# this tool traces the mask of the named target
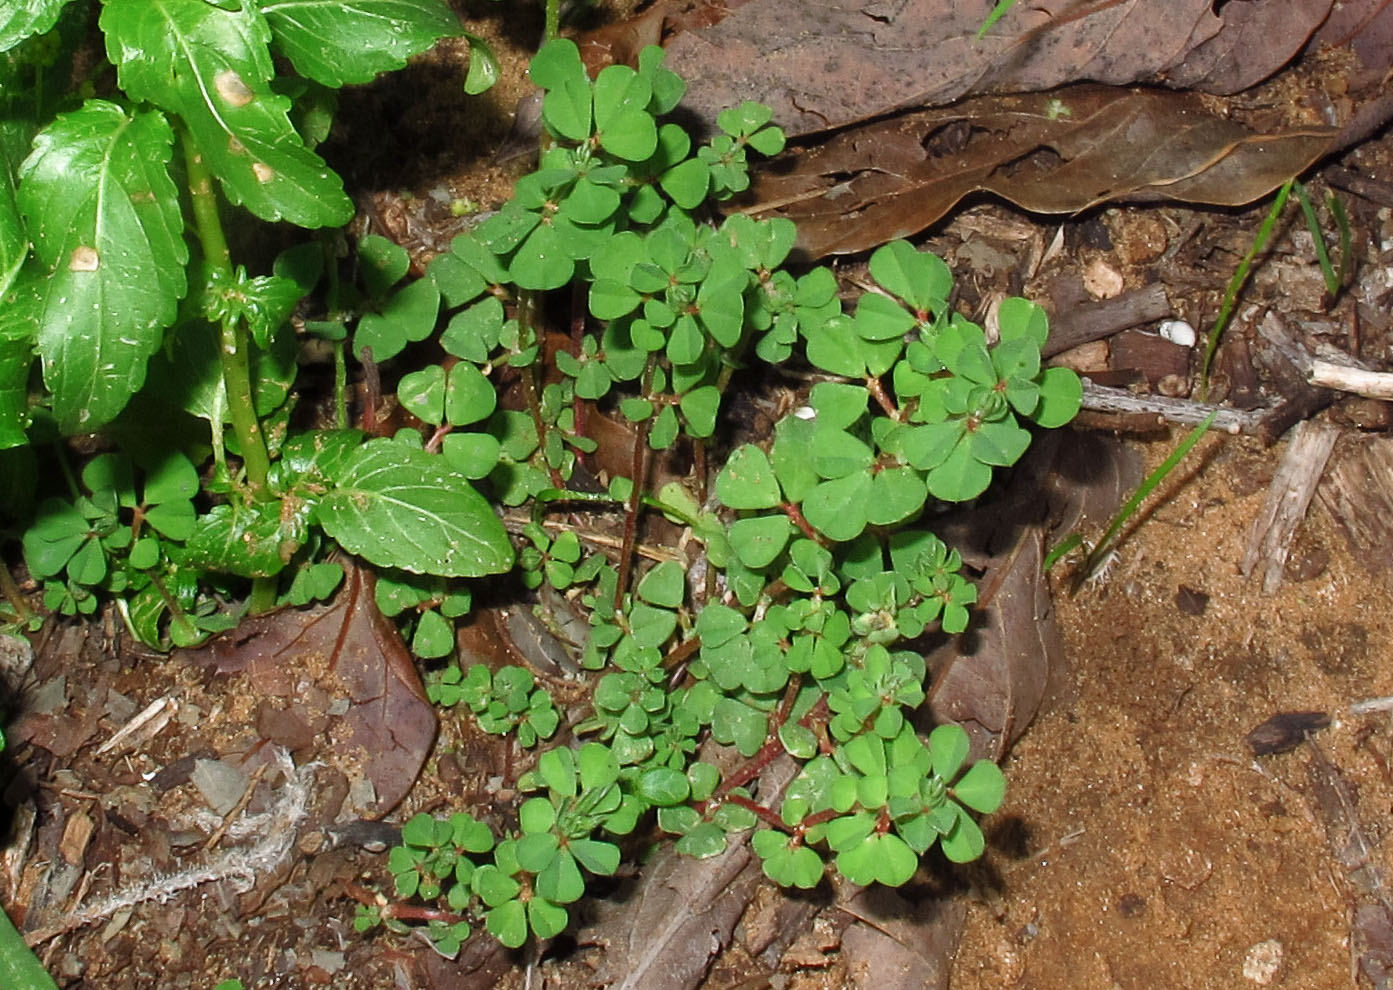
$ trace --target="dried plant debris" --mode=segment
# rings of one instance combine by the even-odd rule
[[[799,247],[811,257],[855,252],[928,228],[970,193],[988,191],[1038,213],[1074,213],[1104,202],[1160,199],[1228,205],[1247,203],[1273,190],[1332,148],[1336,127],[1295,127],[1269,131],[1254,129],[1217,111],[1197,94],[1079,85],[1044,93],[970,99],[946,108],[921,111],[848,131],[809,151],[792,151],[758,177],[749,211],[758,216],[785,216],[799,223]]]
[[[1263,756],[1287,752],[1296,748],[1312,733],[1330,725],[1330,717],[1326,712],[1312,711],[1293,711],[1274,714],[1247,734],[1245,739],[1254,756]]]

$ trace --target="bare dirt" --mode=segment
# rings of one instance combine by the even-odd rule
[[[1238,567],[1286,443],[1210,435],[1156,496],[1108,569],[1072,594],[1066,567],[1051,582],[1067,667],[1061,690],[1006,756],[1007,804],[987,821],[988,856],[932,888],[966,906],[966,921],[950,972],[953,990],[1116,988],[1351,987],[1366,943],[1356,936],[1356,909],[1386,897],[1379,872],[1392,866],[1384,840],[1393,794],[1393,718],[1386,707],[1358,714],[1351,705],[1393,695],[1393,556],[1352,548],[1343,520],[1316,499],[1298,531],[1284,582],[1270,594]],[[39,645],[30,733],[9,755],[12,845],[0,863],[0,896],[13,914],[49,931],[38,947],[63,986],[88,988],[211,987],[232,976],[252,987],[584,986],[594,952],[561,942],[546,960],[475,950],[480,970],[468,979],[417,941],[353,932],[354,888],[388,886],[382,832],[337,836],[315,817],[346,768],[247,771],[242,803],[215,811],[192,776],[198,760],[246,753],[257,713],[220,681],[178,659],[132,654],[110,617],[106,625],[51,630]],[[425,87],[355,95],[350,121],[396,111],[401,132],[375,136],[363,123],[340,132],[338,150],[371,142],[358,167],[366,221],[424,253],[449,242],[452,199],[496,205],[517,168],[480,152],[504,142],[518,85],[474,102],[447,95],[459,80],[431,60],[411,70]],[[1064,249],[1023,286],[1043,298],[1064,277],[1086,281],[1099,295],[1161,279],[1181,315],[1203,327],[1262,214],[1136,207],[1098,212],[1063,223]],[[1328,341],[1375,359],[1388,355],[1389,208],[1358,198],[1351,203],[1361,254],[1362,304],[1319,313],[1311,260],[1298,232],[1260,273],[1231,336],[1252,340],[1265,310],[1330,326]],[[1013,287],[1034,244],[1049,244],[1060,225],[977,203],[936,233],[930,243],[955,264],[969,309]],[[805,988],[853,985],[826,917],[813,924],[773,968],[748,951],[780,895],[765,886],[704,986]],[[484,818],[505,813],[508,757],[448,718],[420,781],[394,819],[469,805]],[[1286,752],[1256,756],[1246,736],[1273,714],[1322,712],[1330,722]],[[1384,410],[1348,402],[1332,416],[1341,432],[1331,464],[1387,440],[1356,425],[1385,422]],[[503,77],[512,80],[531,27],[497,17],[490,6],[470,23],[511,57]],[[104,753],[96,747],[160,698],[171,702],[168,722]],[[1113,432],[1154,466],[1174,447],[1181,431],[1130,432],[1120,420]],[[1368,175],[1393,177],[1387,136],[1345,159]],[[134,902],[143,885],[202,870],[224,878]],[[394,149],[429,139],[433,150],[407,174],[393,174]],[[50,930],[107,896],[130,899],[63,933]],[[277,823],[297,814],[294,850],[274,848]]]

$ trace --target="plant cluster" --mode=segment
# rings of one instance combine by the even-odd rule
[[[27,566],[52,609],[90,612],[98,591],[116,596],[135,635],[156,646],[192,644],[230,623],[240,579],[255,610],[330,596],[343,573],[326,555],[336,548],[377,565],[377,600],[422,658],[448,658],[428,687],[440,705],[464,704],[485,728],[540,748],[514,827],[498,834],[465,814],[411,820],[389,862],[398,895],[440,905],[411,912],[374,902],[359,914],[359,928],[422,920],[442,951],[453,951],[478,922],[508,946],[560,933],[586,879],[616,872],[622,840],[650,815],[684,853],[710,857],[747,831],[769,877],[810,888],[831,868],[855,883],[905,884],[932,847],[959,862],[981,854],[984,839],[970,812],[994,811],[1005,787],[993,763],[969,764],[966,733],[945,725],[923,737],[908,717],[924,700],[925,662],[911,644],[928,630],[962,631],[976,596],[957,554],[919,523],[930,505],[975,498],[1028,447],[1031,427],[1059,427],[1076,413],[1082,389],[1071,372],[1041,367],[1045,313],[1022,299],[1001,305],[997,340],[953,310],[947,265],[901,241],[870,256],[875,287],[846,310],[831,270],[786,271],[797,230],[789,221],[717,216],[710,206],[748,187],[750,153],[776,154],[784,141],[767,108],[749,102],[718,115],[719,133],[701,146],[669,118],[685,88],[655,47],[590,79],[572,42],[550,41],[532,61],[547,137],[537,170],[519,180],[515,196],[409,281],[406,252],[380,237],[360,242],[361,287],[340,285],[320,243],[290,248],[264,276],[231,265],[217,191],[258,217],[314,227],[342,224],[352,208],[309,139],[324,132],[334,87],[368,78],[458,28],[436,0],[349,0],[324,8],[290,3],[106,0],[100,21],[118,89],[42,119],[28,116],[4,147],[17,185],[0,190],[0,475],[36,477],[39,447],[54,449],[67,490],[13,510]],[[462,670],[454,660],[454,623],[473,606],[467,579],[511,572],[544,602],[538,622],[574,645],[574,666],[592,687],[588,707],[566,733],[548,693],[522,668]],[[703,466],[708,450],[726,454],[720,412],[738,372],[755,364],[808,366],[817,382],[775,428],[771,443],[736,445],[713,480],[650,488],[654,452],[682,446]],[[414,422],[388,437],[349,427],[345,375],[353,358],[372,382],[381,364]],[[335,355],[334,424],[307,429],[295,414],[298,332],[322,339]],[[616,416],[632,436],[631,469],[592,492],[568,488],[577,466],[597,448],[586,422]],[[687,552],[636,567],[638,519],[657,512],[689,532]],[[38,42],[66,44],[61,1],[1,42],[29,37],[5,71],[39,71]],[[555,507],[619,509],[624,538],[602,542],[547,518]],[[572,285],[586,310],[569,337],[545,333],[543,294]],[[102,428],[116,447],[73,471],[59,437]],[[786,754],[799,768],[783,795],[759,794],[762,770]],[[327,273],[329,303],[318,319],[288,319]],[[383,39],[365,15],[385,5],[408,25]],[[531,511],[517,550],[499,518],[502,507]],[[734,749],[742,761],[724,771],[702,756],[707,739]],[[37,349],[46,391],[31,397],[28,368]],[[445,358],[422,364],[416,344],[430,339]],[[273,52],[299,74],[276,76]]]
[[[373,336],[373,353],[395,354],[444,323],[438,339],[448,358],[403,378],[398,397],[427,427],[426,445],[508,505],[532,505],[519,564],[524,586],[579,605],[580,630],[570,608],[541,606],[542,617],[573,645],[578,668],[595,672],[589,710],[571,729],[579,747],[546,749],[518,786],[541,793],[521,805],[517,827],[488,849],[465,850],[455,836],[469,819],[416,820],[396,856],[397,895],[444,899],[448,913],[429,922],[449,949],[473,919],[510,946],[560,932],[588,874],[610,875],[619,863],[619,843],[649,811],[684,853],[710,857],[747,830],[769,876],[783,885],[813,887],[830,866],[855,883],[905,884],[933,846],[957,862],[980,856],[984,840],[970,813],[995,810],[1005,785],[993,763],[967,764],[967,734],[951,725],[921,737],[907,716],[925,700],[923,656],[902,646],[930,629],[964,630],[976,595],[955,552],[917,522],[930,502],[971,500],[988,488],[993,468],[1014,464],[1031,441],[1028,426],[1059,427],[1077,412],[1081,388],[1072,373],[1040,365],[1047,324],[1041,309],[1018,298],[1001,305],[997,341],[950,308],[951,276],[942,260],[897,241],[872,254],[869,271],[879,286],[845,312],[828,268],[795,275],[782,268],[796,238],[793,224],[734,215],[715,222],[705,206],[747,186],[747,150],[775,153],[783,142],[766,109],[749,103],[719,116],[720,136],[694,151],[686,132],[661,118],[679,102],[683,86],[650,48],[634,68],[610,66],[591,81],[570,42],[552,42],[532,62],[550,145],[513,199],[428,266],[444,313],[394,336]],[[798,355],[822,378],[776,427],[771,445],[741,444],[727,455],[708,503],[699,484],[646,491],[651,450],[711,444],[734,372],[754,361],[779,364]],[[525,746],[549,735],[527,723],[544,694],[523,671],[448,667],[430,683],[441,703],[465,700],[488,732],[516,725]],[[564,488],[577,461],[595,449],[584,420],[608,411],[630,424],[634,471],[597,493]],[[635,517],[659,511],[701,543],[703,575],[686,559],[664,559],[639,574],[630,566]],[[580,283],[591,329],[553,347],[556,378],[537,373],[550,347],[534,320],[537,293]],[[550,508],[622,507],[627,539],[617,562],[577,532],[548,525]],[[503,420],[484,385],[505,368],[520,375],[528,413]],[[752,786],[764,766],[785,753],[801,765],[784,796],[761,803]],[[736,749],[744,761],[726,774],[697,754],[706,738]],[[406,920],[365,907],[361,922]],[[502,457],[506,436],[526,438],[527,447]]]
[[[254,611],[327,597],[341,578],[341,568],[320,558],[330,542],[383,567],[439,577],[473,576],[511,569],[515,552],[489,503],[438,456],[349,428],[340,374],[335,429],[305,430],[295,416],[298,338],[289,315],[325,272],[328,242],[302,244],[281,254],[270,273],[254,276],[233,262],[222,218],[226,201],[261,219],[314,228],[341,226],[354,212],[340,180],[313,148],[329,127],[337,87],[369,80],[460,29],[455,15],[440,0],[352,0],[335,4],[114,0],[101,3],[99,54],[88,31],[90,3],[34,0],[0,23],[0,398],[0,474],[8,479],[4,509],[15,522],[31,578],[42,583],[45,605],[61,613],[91,613],[101,592],[116,596],[132,634],[154,647],[191,646],[236,622],[226,603],[238,596],[236,579],[251,579]],[[374,254],[369,243],[359,326],[365,336],[390,315],[370,311],[388,285],[382,275],[405,257],[395,245]],[[61,437],[98,431],[118,447],[74,469]],[[441,627],[456,611],[430,609],[415,633],[422,653],[439,644]],[[55,461],[67,485],[33,503],[42,457]],[[342,371],[343,322],[325,318],[305,325],[338,349]],[[470,89],[487,80],[489,60],[477,44]],[[89,69],[75,90],[67,79],[75,64]],[[36,355],[44,389],[30,388]],[[10,587],[15,618],[30,618]]]

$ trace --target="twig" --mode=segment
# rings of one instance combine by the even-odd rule
[[[1264,419],[1265,410],[1244,411],[1186,399],[1149,395],[1136,395],[1128,391],[1096,384],[1085,378],[1082,408],[1094,412],[1153,415],[1164,421],[1187,425],[1196,425],[1214,413],[1213,428],[1232,434],[1259,435]]]

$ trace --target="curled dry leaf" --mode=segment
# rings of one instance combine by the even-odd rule
[[[799,247],[811,257],[860,251],[925,229],[971,192],[988,191],[1038,213],[1073,213],[1105,202],[1162,199],[1236,206],[1260,198],[1329,150],[1337,129],[1314,127],[1263,134],[1211,111],[1199,95],[1081,85],[1047,93],[973,99],[948,108],[923,111],[849,131],[810,151],[795,152],[760,175],[747,211],[761,217],[783,215],[799,223]]]
[[[223,673],[244,672],[252,690],[266,698],[322,707],[308,716],[326,725],[318,740],[322,759],[343,771],[351,781],[367,780],[373,787],[373,797],[353,811],[367,818],[381,817],[398,804],[414,781],[431,748],[438,725],[409,654],[395,628],[381,614],[374,603],[374,575],[347,564],[345,584],[331,604],[304,610],[288,610],[244,620],[234,631],[185,656]],[[345,701],[348,708],[336,715]]]

